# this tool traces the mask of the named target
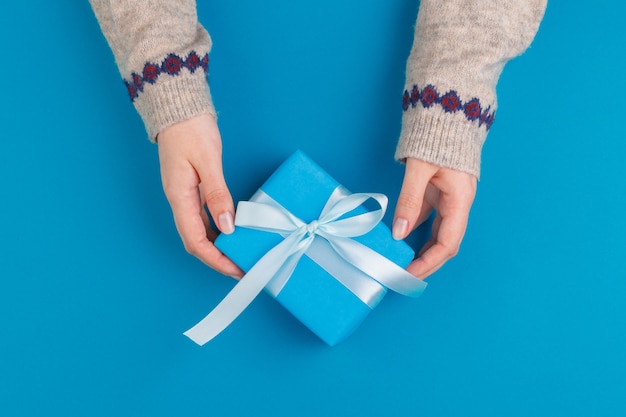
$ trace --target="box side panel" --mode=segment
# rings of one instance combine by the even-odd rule
[[[332,346],[348,337],[361,323],[371,311],[369,307],[329,274],[308,258],[303,257],[292,276],[276,299],[313,332],[328,344]]]

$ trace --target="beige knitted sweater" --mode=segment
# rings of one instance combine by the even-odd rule
[[[506,62],[524,52],[533,39],[543,16],[547,0],[421,0],[416,24],[414,41],[407,65],[405,90],[402,99],[402,129],[395,156],[400,161],[412,157],[479,176],[481,150],[497,109],[496,84]],[[205,113],[215,114],[206,77],[211,40],[205,29],[198,23],[195,0],[90,0],[103,32],[112,49],[130,97],[143,120],[151,140],[155,140],[161,130],[174,123]]]

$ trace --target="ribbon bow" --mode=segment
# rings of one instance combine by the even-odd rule
[[[215,308],[203,319],[184,334],[200,345],[205,344],[227,327],[274,278],[283,277],[281,281],[287,281],[299,261],[316,239],[322,238],[327,241],[336,255],[387,288],[407,296],[418,297],[427,285],[399,266],[370,248],[350,238],[363,235],[372,230],[382,219],[386,210],[388,201],[386,195],[375,193],[365,193],[349,194],[343,187],[338,187],[328,200],[318,219],[305,223],[262,192],[257,201],[243,201],[238,204],[235,225],[282,235],[285,239],[265,254],[247,273]],[[369,199],[375,200],[381,208],[376,210],[349,216],[350,213]],[[324,260],[316,259],[319,264]]]

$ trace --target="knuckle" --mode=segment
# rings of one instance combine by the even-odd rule
[[[164,179],[162,181],[162,186],[164,193],[168,199],[168,200],[171,199],[174,194],[175,190],[175,187],[173,187],[172,182],[168,180]]]
[[[163,181],[163,188],[164,194],[168,202],[174,211],[176,211],[176,209],[180,204],[189,199],[190,195],[189,190],[183,189],[179,186],[172,182]]]
[[[398,201],[398,207],[408,210],[413,211],[417,211],[421,207],[422,203],[422,198],[414,194],[404,193],[399,196]]]
[[[226,188],[217,188],[210,190],[205,193],[205,201],[207,205],[210,205],[221,202],[230,198],[230,194]]]
[[[183,242],[184,249],[185,249],[187,253],[194,256],[198,256],[199,252],[199,245],[196,243],[192,241],[193,242]]]
[[[440,242],[440,245],[444,247],[444,252],[447,256],[448,258],[452,258],[456,256],[459,252],[459,245],[454,245],[447,243]]]

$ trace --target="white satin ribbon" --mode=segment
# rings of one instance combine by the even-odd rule
[[[283,277],[281,282],[272,282],[274,296],[278,293],[295,268],[299,260],[318,238],[325,240],[334,251],[335,259],[326,259],[319,257],[315,261],[323,267],[325,263],[336,263],[338,257],[375,280],[369,282],[378,283],[396,292],[413,297],[420,296],[427,284],[418,279],[399,266],[370,248],[350,238],[366,234],[380,222],[384,215],[387,205],[387,196],[376,193],[365,193],[349,194],[342,187],[338,187],[329,199],[318,219],[306,224],[266,195],[257,198],[264,202],[245,201],[238,204],[235,224],[240,227],[245,227],[272,233],[279,233],[286,238],[265,254],[247,273],[218,305],[203,319],[184,334],[201,346],[211,340],[230,324],[275,277]],[[361,214],[345,216],[369,199],[373,199],[380,205],[380,209]]]

